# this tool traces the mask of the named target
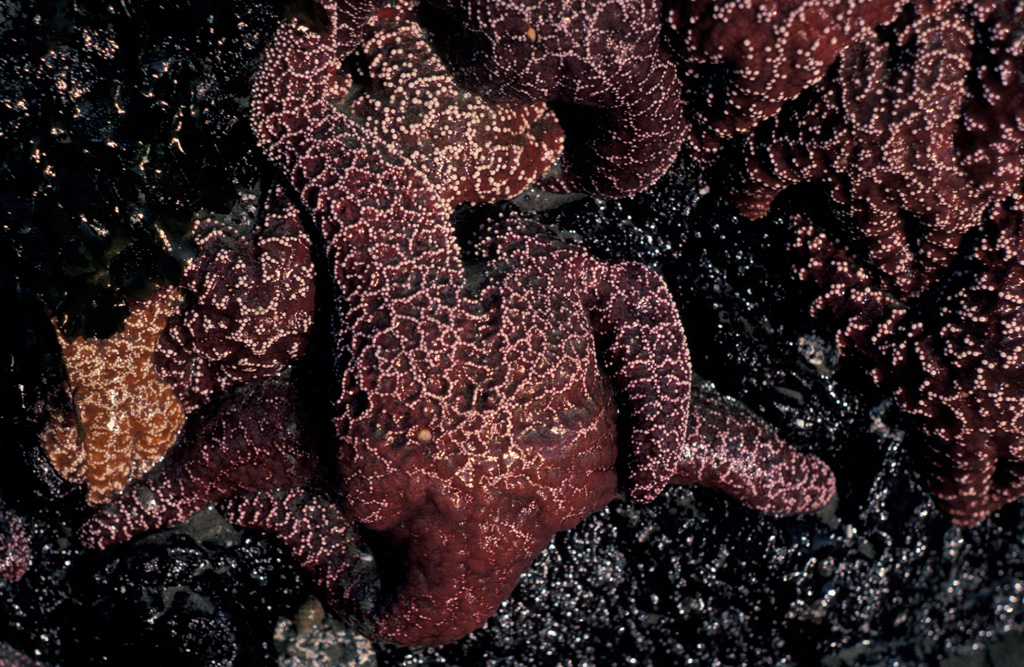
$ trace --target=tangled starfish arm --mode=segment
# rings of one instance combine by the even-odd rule
[[[561,107],[559,119],[567,129],[562,175],[547,178],[540,184],[552,192],[583,192],[609,197],[625,197],[646,189],[665,173],[675,160],[680,147],[690,134],[689,128],[682,120],[679,98],[679,83],[674,66],[665,54],[661,54],[654,65],[638,80],[621,86],[632,90],[646,91],[650,94],[624,95],[616,104],[604,107],[581,104]]]
[[[331,28],[317,31],[286,23],[274,38],[254,89],[255,135],[288,176],[322,241],[331,290],[334,380],[328,413],[332,455],[314,459],[304,438],[286,378],[270,378],[247,390],[239,389],[194,415],[174,464],[164,466],[84,525],[83,541],[102,547],[175,521],[214,501],[238,524],[268,530],[289,544],[345,614],[376,639],[409,645],[436,645],[457,639],[483,624],[515,587],[519,576],[558,531],[569,529],[631,487],[637,498],[649,500],[674,478],[723,489],[753,506],[777,512],[806,509],[831,495],[831,480],[821,463],[790,451],[747,413],[704,399],[708,418],[692,420],[689,359],[679,316],[663,281],[639,264],[604,264],[580,248],[543,235],[518,219],[481,243],[477,259],[462,257],[449,218],[454,200],[445,170],[424,174],[430,158],[407,153],[400,138],[357,121],[336,106],[344,81],[336,76],[339,53]],[[388,569],[365,568],[358,534],[370,532],[391,545]],[[477,111],[452,96],[451,124],[473,137]],[[620,439],[617,422],[620,408],[633,429]],[[535,169],[535,154],[519,151],[525,169]],[[446,152],[457,136],[429,145]]]
[[[1016,80],[1021,67],[1022,50],[1019,35],[1024,22],[1024,7],[1010,2],[959,3],[909,4],[894,22],[847,48],[827,75],[745,138],[746,173],[737,190],[737,204],[742,214],[754,218],[764,215],[778,193],[791,184],[824,180],[830,187],[835,200],[850,207],[854,224],[868,246],[872,263],[881,269],[889,287],[900,299],[918,295],[957,254],[963,234],[979,225],[989,207],[1017,191],[1024,171],[1018,152],[1024,132],[1024,106]]]
[[[584,284],[591,287],[591,296],[585,299],[594,325],[599,354],[619,393],[619,399],[632,425],[628,472],[629,496],[640,502],[649,502],[657,496],[686,459],[686,449],[678,445],[687,435],[687,416],[690,412],[690,359],[682,327],[674,301],[660,277],[639,264],[629,263],[611,265],[580,257],[587,265],[579,273],[587,276]]]
[[[868,357],[873,363],[872,375],[878,383],[894,383],[896,401],[919,420],[930,441],[924,473],[939,505],[961,525],[975,525],[993,511],[1024,495],[1024,416],[1021,369],[1024,356],[1024,257],[1020,242],[1022,213],[1000,207],[986,224],[966,237],[959,262],[938,275],[931,288],[918,299],[899,301],[879,286],[870,272],[824,234],[799,218],[796,247],[810,258],[803,277],[818,282],[826,291],[814,302],[815,311],[828,310],[839,319],[838,343]]]
[[[298,208],[288,201],[286,192],[279,185],[269,195],[263,220],[257,222],[207,218],[196,221],[194,234],[199,253],[187,263],[181,285],[191,296],[179,313],[170,318],[156,345],[154,361],[161,377],[171,384],[188,413],[209,402],[215,393],[283,371],[287,364],[305,352],[315,296],[310,239],[302,229]]]
[[[768,425],[739,404],[706,389],[691,388],[689,356],[676,306],[661,277],[636,263],[604,264],[587,257],[587,283],[594,286],[588,302],[603,365],[619,392],[618,400],[631,427],[628,472],[629,497],[640,502],[651,502],[667,484],[689,484],[718,489],[750,507],[775,514],[790,514],[814,510],[826,504],[835,494],[835,479],[829,467],[817,457],[797,452],[783,443]]]
[[[692,391],[688,443],[690,451],[700,453],[695,458],[699,463],[681,467],[669,483],[695,485],[716,489],[755,509],[781,515],[814,511],[824,506],[836,495],[835,476],[827,464],[816,456],[800,452],[785,444],[772,427],[740,403],[706,388],[698,387]]]
[[[193,514],[227,496],[281,486],[301,485],[307,481],[313,466],[309,447],[299,442],[295,398],[287,378],[272,377],[256,383],[235,388],[219,400],[190,417],[178,445],[148,476],[128,486],[121,495],[90,518],[80,530],[80,538],[87,547],[100,548],[128,540],[134,535],[184,521]]]
[[[543,183],[554,191],[582,191],[610,197],[621,197],[643,190],[664,174],[674,161],[688,129],[682,117],[680,84],[667,50],[660,44],[661,8],[658,0],[545,0],[541,2],[522,2],[518,0],[427,0],[444,13],[434,33],[461,83],[494,101],[553,102],[567,135],[562,174]]]
[[[494,202],[515,197],[539,178],[553,164],[563,147],[563,134],[554,114],[543,103],[523,104],[490,101],[458,86],[418,23],[414,21],[415,8],[411,0],[404,0],[370,18],[369,36],[357,52],[365,61],[367,79],[355,91],[346,77],[336,94],[346,96],[337,102],[341,110],[356,119],[367,133],[377,137],[416,166],[435,190],[441,206],[453,208],[463,202]]]
[[[33,557],[28,534],[22,519],[11,513],[0,500],[0,578],[8,582],[17,582],[22,578],[32,565]]]
[[[821,80],[838,55],[855,42],[870,37],[875,26],[891,22],[906,0],[770,0],[755,3],[741,0],[666,0],[665,5],[673,54],[680,64],[686,112],[693,125],[696,142],[691,146],[699,158],[710,158],[725,140],[738,133],[745,133],[762,121],[775,116],[786,101],[796,98],[803,90]]]

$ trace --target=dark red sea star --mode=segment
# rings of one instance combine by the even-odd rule
[[[23,521],[8,511],[0,505],[0,578],[10,582],[16,582],[20,580],[32,565],[32,554],[28,538]]]
[[[332,404],[336,460],[311,460],[286,380],[273,377],[210,406],[169,463],[91,519],[81,532],[87,544],[102,547],[179,519],[217,500],[237,523],[269,530],[284,540],[327,589],[332,602],[376,639],[412,645],[434,645],[457,639],[486,621],[555,532],[565,530],[622,494],[647,502],[672,481],[720,489],[754,508],[783,514],[819,508],[834,495],[834,478],[822,460],[788,449],[768,427],[734,402],[691,390],[689,358],[676,307],[662,279],[641,265],[601,263],[580,248],[544,236],[514,217],[497,223],[507,228],[481,244],[479,266],[462,263],[440,189],[398,151],[337,110],[335,71],[345,53],[327,30],[287,23],[278,30],[254,86],[254,128],[263,148],[285,169],[323,238],[336,304],[335,356],[340,385]],[[359,536],[366,529],[384,537],[400,561],[401,574],[371,575]],[[618,418],[630,425],[626,451],[619,452]],[[340,20],[334,3],[324,2],[330,20]]]
[[[185,267],[181,286],[191,294],[181,313],[171,317],[156,347],[154,358],[159,374],[174,386],[177,395],[189,413],[209,401],[215,392],[277,373],[304,352],[312,319],[315,290],[309,237],[302,229],[297,210],[280,187],[270,194],[265,216],[261,221],[206,218],[195,222],[194,237],[199,252]]]
[[[49,666],[34,659],[16,649],[0,639],[0,667],[49,667]]]
[[[438,23],[437,36],[460,80],[492,100],[527,102],[559,101],[555,107],[566,133],[563,177],[549,181],[548,186],[561,191],[579,190],[606,196],[623,196],[644,189],[662,175],[674,161],[686,131],[680,107],[680,85],[668,53],[660,44],[661,8],[658,0],[545,0],[539,3],[516,0],[429,0],[446,14]]]
[[[355,94],[342,85],[337,94],[347,93],[345,109],[362,122],[367,132],[377,136],[412,163],[435,188],[438,205],[444,209],[468,202],[494,202],[515,197],[540,177],[552,165],[562,149],[563,135],[553,113],[542,103],[527,104],[492,102],[458,87],[418,25],[411,18],[412,2],[403,1],[369,20],[370,35],[361,47],[369,79]]]
[[[980,224],[986,208],[1017,191],[1024,171],[1019,152],[1024,135],[1024,92],[1016,82],[1022,55],[1020,37],[1024,13],[1019,3],[975,3],[968,7],[956,5],[928,13],[907,7],[898,21],[845,51],[829,76],[747,137],[747,175],[737,194],[740,211],[751,218],[763,215],[779,191],[792,183],[826,180],[835,199],[850,206],[858,230],[868,247],[872,262],[884,272],[890,290],[906,298],[927,287],[935,273],[956,254],[963,233]]]
[[[820,80],[840,53],[855,41],[871,38],[873,27],[892,21],[906,0],[772,0],[756,3],[743,0],[665,0],[674,53],[680,62],[687,116],[693,124],[695,144],[691,147],[703,158],[718,149],[721,141],[737,133],[746,132],[760,122],[777,114],[783,104]]]
[[[1024,7],[1018,2],[921,2],[906,5],[896,19],[843,51],[827,77],[784,107],[780,115],[762,124],[745,141],[747,173],[738,190],[738,204],[744,215],[761,216],[784,187],[798,182],[825,180],[836,200],[849,207],[856,229],[841,241],[819,229],[800,228],[801,244],[813,257],[804,274],[828,291],[817,301],[816,311],[829,310],[841,320],[840,342],[871,358],[875,380],[895,384],[898,404],[919,418],[934,447],[925,467],[937,502],[961,524],[977,523],[992,510],[1021,495],[1021,451],[1016,368],[1019,342],[1019,203],[1024,165],[1019,157],[1024,136],[1024,99],[1018,76],[1024,64]]]
[[[279,372],[305,352],[315,299],[310,240],[302,228],[298,211],[279,187],[269,195],[263,220],[204,218],[196,221],[194,235],[199,254],[187,263],[181,283],[191,296],[179,315],[172,318],[158,344],[155,357],[160,376],[172,383],[188,412],[208,402],[215,393]],[[345,110],[364,121],[367,131],[382,136],[429,179],[438,201],[449,207],[465,202],[496,201],[517,195],[551,165],[561,149],[562,135],[552,113],[542,105],[492,104],[457,88],[426,41],[418,25],[408,20],[409,5],[405,4],[364,20],[369,38],[361,47],[368,61],[369,81],[353,94],[349,77],[339,81],[332,95],[345,101]]]
[[[1024,495],[1024,364],[1024,215],[1001,208],[992,220],[966,238],[962,257],[949,269],[939,274],[932,287],[918,298],[901,303],[879,286],[873,275],[825,236],[806,224],[798,227],[798,247],[811,256],[803,277],[816,281],[827,290],[814,304],[817,311],[826,310],[838,317],[843,327],[837,336],[841,347],[855,350],[873,360],[873,378],[883,384],[896,383],[896,402],[920,419],[934,449],[924,469],[938,504],[959,524],[974,525],[994,510]]]

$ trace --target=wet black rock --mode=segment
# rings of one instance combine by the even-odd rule
[[[175,280],[194,209],[229,207],[238,187],[259,177],[246,117],[249,77],[280,8],[274,3],[165,0],[134,7],[129,3],[5,3],[0,10],[0,211],[5,223],[0,230],[0,262],[16,266],[20,279],[35,291],[69,331],[109,336],[124,315],[124,296],[144,296],[154,283]]]
[[[271,636],[281,610],[299,605],[311,592],[305,576],[297,569],[279,545],[247,535],[236,543],[199,542],[184,534],[160,534],[124,548],[115,548],[80,559],[71,577],[76,602],[63,611],[60,633],[65,644],[64,661],[65,665],[136,664],[175,667],[187,665],[222,667],[271,663],[276,655]]]

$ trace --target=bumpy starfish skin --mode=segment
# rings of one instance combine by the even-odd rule
[[[839,54],[853,42],[870,38],[873,27],[892,21],[905,0],[768,0],[754,3],[743,0],[665,0],[674,54],[680,62],[687,116],[693,121],[697,144],[691,147],[704,156],[715,151],[723,140],[735,133],[746,132],[758,123],[775,115],[784,103],[821,79]]]
[[[9,512],[0,503],[0,578],[10,582],[16,582],[20,580],[32,565],[32,553],[25,527],[21,519]]]
[[[287,377],[270,377],[252,384],[233,388],[190,417],[180,439],[181,444],[156,466],[146,480],[130,485],[115,503],[102,510],[82,531],[87,543],[103,546],[157,526],[181,522],[197,511],[224,497],[234,494],[307,483],[316,462],[308,447],[299,443],[299,422],[295,407],[297,400]]]
[[[259,225],[252,222],[208,218],[195,221],[194,238],[200,252],[186,264],[181,286],[194,295],[178,315],[171,317],[157,344],[154,359],[161,377],[174,386],[176,394],[189,412],[208,402],[213,394],[235,385],[274,375],[304,352],[312,319],[315,291],[309,237],[301,228],[299,213],[281,188],[275,188],[268,199],[266,215]]]
[[[803,275],[828,289],[815,303],[815,310],[828,310],[840,318],[842,326],[837,338],[842,347],[855,349],[875,362],[872,374],[876,381],[898,383],[895,395],[900,405],[920,419],[926,433],[933,436],[931,458],[924,470],[939,505],[959,524],[974,525],[998,508],[1024,495],[1024,376],[1024,251],[1021,246],[1024,218],[1019,211],[999,209],[993,220],[971,236],[960,261],[939,277],[933,287],[918,299],[901,303],[878,286],[873,276],[826,236],[800,220],[797,246],[811,257]]]
[[[356,95],[347,98],[346,110],[363,123],[366,131],[387,143],[392,151],[405,156],[437,190],[438,206],[451,207],[467,202],[492,202],[512,198],[536,181],[553,163],[562,149],[563,135],[553,113],[543,104],[530,105],[492,102],[458,87],[416,22],[412,21],[410,2],[400,2],[390,11],[380,12],[367,23],[372,35],[360,47],[367,61],[369,81]]]
[[[909,10],[884,31],[844,51],[830,75],[749,136],[744,147],[748,154],[746,182],[738,189],[738,207],[749,218],[764,215],[775,196],[790,183],[827,180],[837,201],[850,204],[856,225],[869,245],[872,262],[887,275],[891,289],[901,297],[913,296],[927,287],[933,276],[955,256],[964,232],[979,225],[988,207],[1017,190],[1024,172],[1018,150],[1024,135],[1024,94],[1015,82],[1021,67],[1020,29],[1024,24],[1024,13],[1017,3],[975,3],[970,9],[957,5],[917,14]]]
[[[660,46],[661,8],[658,0],[545,0],[539,3],[516,0],[431,0],[448,15],[440,23],[438,39],[449,45],[447,52],[461,79],[490,99],[524,102],[563,101],[559,113],[566,135],[563,176],[546,184],[560,191],[578,190],[606,196],[622,196],[640,191],[658,179],[674,161],[686,132],[680,105],[680,85],[667,51]]]
[[[822,506],[834,495],[835,485],[831,470],[820,460],[787,447],[771,427],[741,404],[707,389],[693,389],[686,448],[700,453],[685,455],[701,461],[699,465],[684,464],[670,480],[670,484],[683,484],[714,488],[755,507],[777,514],[799,513]]]
[[[19,651],[5,642],[0,640],[0,667],[51,667],[48,665],[38,661]]]
[[[826,76],[745,137],[746,173],[736,191],[739,211],[753,218],[765,214],[779,192],[791,184],[824,180],[834,199],[849,209],[855,230],[798,225],[798,247],[812,258],[801,274],[824,288],[814,312],[828,311],[839,319],[839,343],[871,359],[873,377],[894,387],[896,402],[917,417],[930,443],[929,461],[918,461],[940,506],[959,524],[973,524],[1022,494],[1019,355],[1020,317],[1020,206],[1024,167],[1024,87],[1019,84],[1024,65],[1024,4],[1007,0],[966,3],[942,1],[895,3],[899,11],[889,24],[859,35],[839,56]],[[725,53],[742,62],[745,41],[724,41]],[[722,6],[739,11],[753,5],[729,2]],[[716,26],[719,36],[732,34],[733,25]],[[772,85],[755,89],[759,96],[771,93]],[[857,8],[885,8],[869,0]],[[808,36],[789,36],[798,47]],[[782,54],[792,50],[792,44],[774,48]],[[833,0],[809,0],[803,8]]]
[[[149,470],[173,444],[184,422],[184,412],[170,385],[158,378],[153,359],[157,339],[180,300],[177,290],[167,289],[147,301],[134,303],[122,331],[107,339],[87,339],[79,337],[68,342],[59,334],[76,412],[72,415],[55,414],[41,435],[41,444],[54,468],[67,480],[87,484],[87,501],[95,506],[107,502],[123,489],[128,482]]]
[[[239,524],[269,530],[287,543],[327,589],[332,603],[374,638],[410,645],[436,645],[460,638],[486,621],[555,532],[571,527],[627,490],[634,499],[651,500],[673,479],[721,489],[757,509],[782,513],[817,509],[835,493],[832,473],[819,459],[787,449],[772,432],[737,405],[696,393],[702,415],[691,413],[690,361],[676,308],[661,278],[639,265],[601,263],[579,248],[549,239],[512,220],[507,231],[483,243],[481,266],[463,266],[448,220],[447,202],[414,165],[337,110],[336,65],[347,54],[332,37],[336,29],[319,30],[288,24],[276,34],[254,87],[254,126],[262,146],[286,171],[323,238],[335,293],[335,356],[340,386],[333,404],[337,458],[315,476],[303,451],[284,389],[265,388],[212,412],[199,437],[188,437],[176,460],[105,508],[83,528],[83,541],[98,548],[172,522],[218,499],[227,516]],[[365,529],[385,534],[400,558],[401,575],[371,573],[357,531]],[[619,453],[617,425],[621,409],[631,424],[629,450]],[[253,426],[247,416],[279,412]],[[329,17],[339,20],[334,4],[323,2]]]

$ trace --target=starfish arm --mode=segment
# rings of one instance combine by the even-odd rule
[[[375,639],[410,646],[436,646],[456,640],[483,625],[517,584],[519,575],[531,563],[533,550],[541,549],[548,536],[528,538],[525,551],[506,528],[494,530],[464,524],[461,530],[444,531],[424,525],[425,537],[397,544],[389,551],[401,554],[402,561],[386,568],[372,556],[355,523],[345,518],[338,507],[327,499],[302,488],[288,490],[266,491],[223,500],[217,507],[234,526],[265,531],[283,542],[326,592],[330,604],[362,632]],[[400,581],[391,581],[385,574],[395,568],[404,573]]]
[[[425,533],[407,542],[402,570],[405,574],[405,583],[395,600],[381,617],[375,633],[380,639],[409,646],[438,646],[454,641],[483,626],[515,588],[522,573],[549,541],[551,533],[547,531],[521,531],[521,526],[501,522],[490,525],[470,520],[444,532],[424,524]]]
[[[623,197],[642,191],[659,179],[671,165],[690,131],[681,111],[681,87],[673,66],[666,53],[661,52],[656,63],[642,81],[630,85],[619,105],[608,108],[572,104],[562,107],[559,114],[563,127],[587,128],[567,135],[563,158],[564,174],[542,181],[543,188],[559,192],[581,191],[611,197]]]
[[[627,471],[630,497],[639,502],[650,502],[658,495],[681,464],[681,443],[685,442],[690,396],[691,367],[685,337],[676,306],[663,280],[657,274],[637,263],[605,264],[590,259],[591,276],[586,284],[595,286],[584,302],[590,309],[600,358],[617,391],[617,399],[631,429],[631,449],[627,454]]]
[[[4,641],[0,640],[0,666],[5,667],[49,667],[46,663],[42,663],[23,653]]]
[[[170,385],[188,413],[198,409],[220,391],[277,374],[305,352],[313,317],[315,288],[309,236],[303,231],[299,208],[290,202],[283,187],[276,185],[268,196],[262,221],[255,223],[245,216],[197,219],[192,231],[199,253],[186,264],[180,287],[194,295],[166,323],[152,356],[159,376]]]
[[[331,18],[332,28],[332,38],[337,50],[337,57],[339,61],[357,48],[363,40],[363,33],[367,23],[376,12],[388,5],[388,0],[318,0]]]
[[[816,457],[788,448],[767,424],[737,403],[701,389],[691,392],[689,358],[682,326],[672,298],[661,278],[641,265],[630,263],[608,265],[592,260],[587,284],[596,285],[587,300],[604,366],[617,389],[619,403],[632,429],[627,469],[630,496],[638,502],[649,502],[668,484],[693,484],[718,489],[751,507],[777,514],[799,513],[823,506],[835,493],[834,476],[826,464]]]
[[[695,388],[691,398],[691,409],[686,459],[684,465],[672,479],[672,483],[697,485],[717,489],[753,508],[775,514],[791,514],[816,510],[829,502],[835,493],[835,478],[828,465],[815,456],[798,452],[785,444],[769,425],[738,402],[706,389]]]
[[[183,521],[197,511],[223,498],[239,493],[300,484],[307,480],[313,457],[300,446],[295,414],[287,383],[278,377],[234,392],[213,412],[199,413],[166,459],[143,478],[127,488],[123,494],[92,517],[81,527],[80,538],[87,547],[100,548],[126,541],[138,534]]]
[[[33,558],[29,538],[25,524],[20,518],[8,512],[0,500],[0,579],[13,583],[19,581],[31,567]]]
[[[372,627],[367,623],[379,604],[380,586],[376,562],[370,554],[355,523],[345,518],[338,507],[330,499],[304,488],[298,488],[263,491],[231,497],[218,503],[218,508],[226,519],[237,527],[254,529],[269,533],[288,546],[299,563],[313,575],[314,579],[326,592],[332,606],[363,632],[372,635]]]
[[[341,122],[332,104],[342,93],[337,65],[360,45],[367,22],[385,4],[387,0],[323,0],[319,3],[330,27],[319,30],[293,22],[280,27],[265,49],[265,58],[253,82],[252,126],[257,139],[271,160],[302,172],[296,161],[308,152],[310,142],[316,143],[320,138],[344,133],[336,128]]]

